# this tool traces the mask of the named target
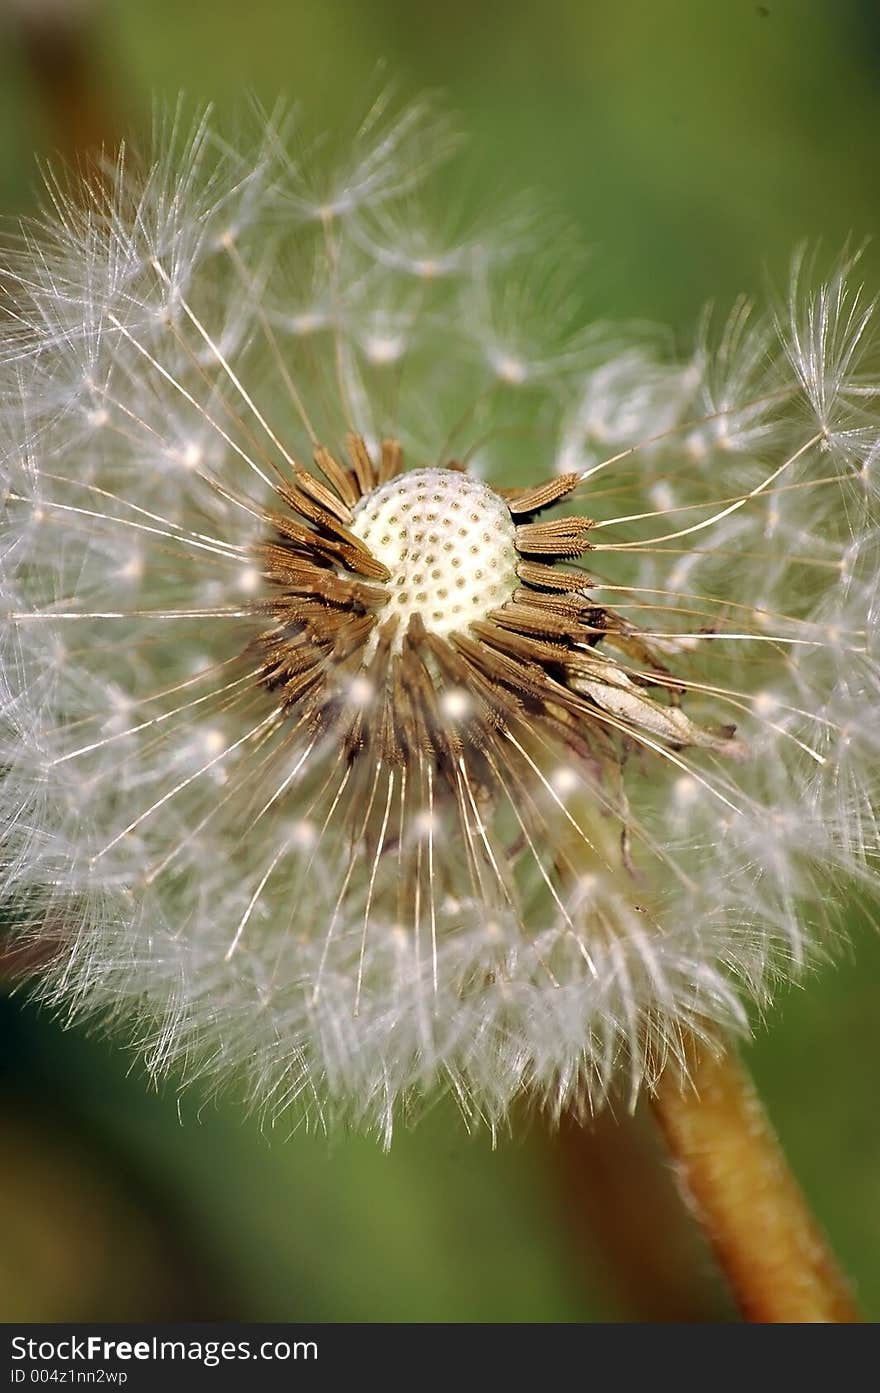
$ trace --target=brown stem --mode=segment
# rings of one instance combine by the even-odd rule
[[[861,1321],[850,1290],[792,1174],[751,1081],[734,1052],[717,1052],[693,1041],[687,1081],[671,1068],[661,1078],[654,1099],[654,1110],[675,1162],[680,1185],[703,1227],[746,1321],[765,1323],[849,1323]]]
[[[36,94],[42,106],[49,137],[66,159],[74,163],[83,155],[116,149],[119,139],[117,116],[95,49],[96,24],[88,6],[72,7],[69,12],[58,7],[18,5],[17,24],[20,48]]]
[[[573,1113],[564,1114],[549,1146],[561,1183],[561,1206],[574,1262],[605,1318],[639,1323],[717,1323],[735,1320],[737,1316],[703,1235],[684,1210],[663,1154],[663,1146],[648,1110],[639,1108],[633,1116],[625,1109],[615,1112],[609,1105],[586,1122]]]

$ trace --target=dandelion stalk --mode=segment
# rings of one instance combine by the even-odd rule
[[[660,1077],[653,1095],[653,1107],[674,1162],[681,1190],[706,1234],[746,1321],[768,1323],[848,1323],[860,1321],[851,1290],[791,1171],[752,1082],[735,1051],[690,1040],[687,1080],[671,1068]]]
[[[118,117],[107,77],[95,59],[93,5],[87,0],[61,5],[43,0],[10,0],[3,18],[15,27],[32,83],[49,125],[53,144],[75,162],[88,152],[112,147],[118,135]]]
[[[705,1238],[683,1205],[650,1107],[639,1107],[633,1115],[626,1109],[605,1109],[586,1124],[572,1113],[565,1115],[549,1144],[551,1158],[559,1178],[559,1211],[575,1261],[582,1260],[583,1279],[590,1290],[598,1286],[605,1318],[646,1323],[710,1323],[735,1319],[735,1308]]]

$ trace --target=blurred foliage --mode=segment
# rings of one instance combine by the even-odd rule
[[[112,124],[145,125],[152,101],[185,92],[229,112],[251,93],[269,105],[281,91],[326,123],[356,114],[377,82],[393,78],[404,91],[440,87],[460,112],[486,183],[504,188],[541,187],[579,226],[592,249],[586,295],[595,312],[669,323],[684,337],[705,300],[728,302],[739,289],[761,288],[766,266],[778,280],[797,241],[818,238],[832,251],[877,229],[880,189],[874,176],[880,97],[880,14],[874,0],[729,0],[724,6],[700,0],[559,0],[413,5],[400,0],[303,0],[288,6],[272,0],[106,0],[81,29],[72,87]],[[22,1009],[14,998],[0,1004],[4,1080],[0,1089],[0,1317],[5,1318],[236,1317],[269,1320],[579,1321],[623,1317],[597,1259],[585,1277],[557,1191],[557,1165],[538,1127],[516,1140],[467,1139],[450,1105],[440,1106],[385,1157],[369,1140],[265,1136],[229,1102],[201,1107],[195,1095],[151,1094],[121,1052]],[[843,963],[791,992],[751,1050],[751,1060],[794,1165],[858,1287],[866,1313],[880,1318],[880,1126],[873,1094],[880,990],[880,945],[870,928],[854,921],[855,950]],[[35,181],[32,154],[64,146],[69,138],[55,74],[7,16],[0,24],[0,206],[9,213],[27,207]],[[880,259],[870,247],[865,268],[876,285]],[[32,18],[45,0],[17,6]]]

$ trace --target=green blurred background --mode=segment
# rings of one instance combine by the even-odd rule
[[[542,188],[579,224],[591,249],[589,299],[597,313],[668,323],[685,339],[700,307],[783,274],[792,247],[806,236],[833,250],[876,230],[880,208],[880,11],[875,0],[560,0],[425,4],[393,0],[105,0],[0,0],[0,209],[25,211],[35,188],[33,154],[72,145],[105,126],[146,127],[153,96],[213,99],[222,114],[253,92],[269,105],[279,92],[295,97],[324,124],[349,118],[376,83],[377,64],[407,92],[440,88],[458,110],[487,183]],[[230,1100],[214,1104],[168,1087],[157,1097],[118,1047],[60,1027],[9,993],[0,1007],[0,1320],[205,1319],[404,1321],[567,1321],[726,1318],[728,1310],[705,1253],[680,1217],[644,1118],[552,1140],[525,1118],[492,1150],[487,1136],[467,1137],[451,1106],[440,1106],[385,1157],[371,1141],[263,1134]],[[748,1055],[800,1178],[851,1274],[868,1317],[880,1319],[880,1116],[876,1104],[880,942],[854,909],[852,950],[838,966],[788,994]],[[879,253],[868,248],[867,278],[878,285]]]

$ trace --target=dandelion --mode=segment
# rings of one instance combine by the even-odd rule
[[[658,1092],[767,1005],[774,988],[834,946],[844,894],[869,884],[877,843],[879,389],[873,312],[848,257],[822,284],[799,264],[785,306],[762,316],[742,301],[718,333],[707,321],[690,361],[677,364],[644,337],[578,326],[578,298],[550,244],[544,273],[523,211],[467,229],[448,216],[437,233],[417,220],[418,186],[457,142],[427,106],[396,113],[379,102],[334,168],[319,146],[299,152],[282,117],[246,152],[178,115],[157,131],[155,160],[142,166],[127,154],[82,187],[50,174],[47,208],[3,253],[0,760],[3,771],[2,893],[23,940],[42,949],[36,992],[71,1017],[96,1016],[124,1025],[155,1072],[242,1080],[254,1106],[328,1130],[342,1120],[390,1135],[434,1091],[451,1090],[467,1120],[497,1127],[524,1092],[554,1115],[595,1110],[612,1090]]]

